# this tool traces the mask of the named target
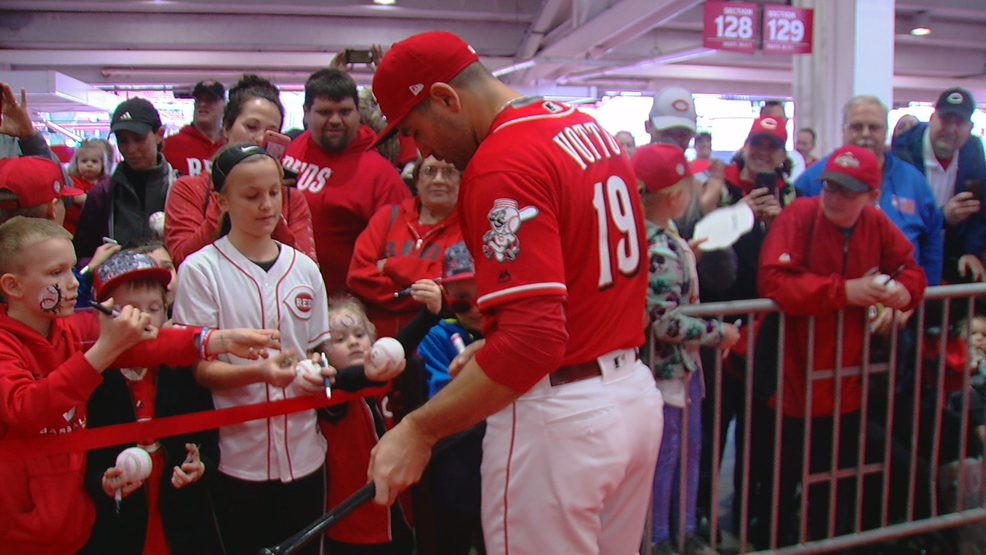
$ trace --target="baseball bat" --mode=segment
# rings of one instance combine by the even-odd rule
[[[376,493],[375,484],[371,482],[366,484],[335,507],[317,519],[305,528],[281,543],[272,547],[262,548],[257,555],[293,555],[308,544],[322,536],[326,530],[336,524],[355,510],[374,498]],[[476,428],[473,426],[439,441],[433,449],[432,456],[443,451]]]

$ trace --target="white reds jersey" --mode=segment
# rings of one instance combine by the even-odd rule
[[[173,317],[176,323],[219,328],[279,329],[283,350],[294,348],[300,355],[329,339],[326,289],[318,268],[312,260],[287,245],[280,244],[281,251],[275,264],[267,272],[244,256],[224,237],[188,257],[179,269]],[[220,428],[221,471],[229,476],[248,481],[280,480],[286,482],[305,476],[321,467],[325,460],[326,443],[318,428],[315,411],[309,410]],[[256,383],[245,386],[212,391],[216,408],[246,405],[300,396],[292,387],[280,388],[264,383]],[[219,359],[236,365],[252,362],[232,355],[221,355]]]

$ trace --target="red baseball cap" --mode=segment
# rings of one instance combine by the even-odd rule
[[[748,135],[747,142],[758,136],[767,136],[774,140],[777,147],[783,148],[787,140],[787,134],[785,122],[772,117],[762,117],[755,120]]]
[[[79,196],[85,194],[82,190],[70,186],[61,167],[50,159],[30,156],[23,156],[0,160],[0,190],[6,190],[16,194],[16,200],[0,202],[0,209],[28,208],[50,203],[54,198]]]
[[[674,185],[686,177],[695,173],[684,156],[684,152],[676,145],[665,143],[658,143],[645,145],[638,148],[632,157],[631,163],[637,178],[644,184],[647,192],[653,193]]]
[[[838,149],[831,154],[825,164],[822,172],[816,180],[834,182],[851,191],[858,192],[867,192],[879,189],[882,181],[881,169],[875,154],[869,149],[854,145],[847,145]]]
[[[396,43],[387,51],[373,74],[372,90],[381,111],[388,121],[387,125],[368,148],[373,148],[392,134],[395,128],[414,106],[427,98],[432,85],[439,82],[447,83],[468,65],[479,60],[476,51],[456,35],[441,30],[414,35]]]

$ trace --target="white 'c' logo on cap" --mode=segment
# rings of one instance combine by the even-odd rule
[[[958,92],[953,92],[948,96],[946,100],[951,104],[961,104],[964,99],[962,94]]]
[[[52,188],[55,194],[59,194],[61,189],[61,185],[57,179],[53,182]]]
[[[424,86],[421,82],[416,84],[412,85],[408,88],[412,94],[412,95],[416,96],[423,90]]]
[[[678,163],[675,168],[676,173],[680,176],[683,176],[685,171],[684,169],[684,165],[680,163]]]
[[[769,130],[773,130],[777,129],[778,125],[777,121],[772,118],[765,118],[761,120],[761,127]]]
[[[857,168],[861,165],[859,161],[851,152],[844,152],[834,159],[834,163],[839,166],[845,168]]]

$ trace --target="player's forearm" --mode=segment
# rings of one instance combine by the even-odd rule
[[[478,423],[506,407],[516,400],[521,394],[510,388],[492,381],[482,370],[475,360],[471,360],[452,381],[425,404],[404,418],[432,445],[441,439]]]
[[[220,361],[200,361],[193,367],[193,376],[198,384],[208,389],[222,389],[239,387],[264,381],[264,377],[259,363],[254,363],[242,365],[236,365]]]

